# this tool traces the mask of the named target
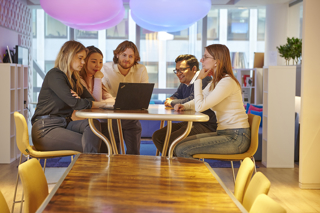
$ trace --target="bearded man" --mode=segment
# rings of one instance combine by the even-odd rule
[[[138,63],[140,60],[139,52],[136,46],[133,42],[128,41],[124,41],[113,51],[114,55],[113,62],[104,63],[103,67],[101,71],[104,75],[102,82],[106,87],[109,93],[114,97],[116,97],[119,85],[120,82],[139,83],[148,83],[148,76],[146,68],[144,65]],[[121,120],[123,135],[127,150],[126,153],[140,155],[140,150],[141,130],[142,132],[141,124],[139,120]],[[113,123],[114,134],[116,141],[119,152],[120,144],[118,134],[118,130],[115,119]]]

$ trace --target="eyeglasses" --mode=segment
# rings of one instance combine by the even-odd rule
[[[203,54],[202,59],[203,61],[207,59],[208,58],[215,59],[212,57],[208,57],[204,55]]]
[[[173,70],[173,71],[175,74],[184,72],[186,70],[191,67],[184,67],[186,68],[182,68]]]

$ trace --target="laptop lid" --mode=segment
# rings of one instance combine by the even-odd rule
[[[119,86],[114,106],[114,109],[129,110],[148,109],[149,104],[152,94],[154,86],[154,83],[120,83]]]

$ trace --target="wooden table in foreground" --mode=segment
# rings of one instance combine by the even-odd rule
[[[116,155],[108,156],[104,154],[79,154],[70,165],[66,171],[37,212],[113,212],[117,213],[136,212],[202,212],[247,212],[227,188],[207,163],[192,159],[178,158],[166,158],[158,156]]]

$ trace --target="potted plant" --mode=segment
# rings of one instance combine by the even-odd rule
[[[289,65],[290,60],[292,59],[293,61],[293,66],[295,63],[298,64],[300,60],[301,63],[302,47],[302,39],[292,37],[292,38],[287,37],[287,44],[283,45],[281,45],[278,47],[277,48],[281,57],[283,57],[286,61],[286,65]]]

